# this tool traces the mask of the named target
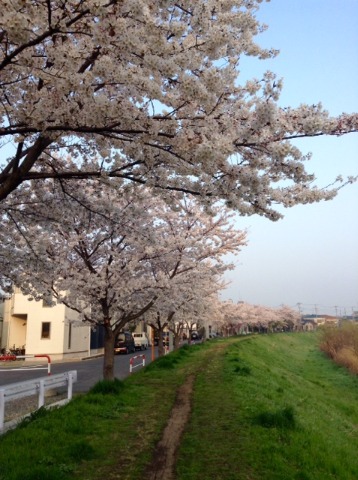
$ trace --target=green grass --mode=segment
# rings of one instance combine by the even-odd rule
[[[239,480],[243,479],[272,480],[326,480],[330,479],[353,480],[358,478],[358,379],[330,361],[317,348],[315,335],[307,333],[253,336],[239,341],[231,341],[226,349],[212,361],[205,372],[200,372],[196,384],[192,419],[182,443],[177,466],[178,480],[201,479],[204,470],[206,480]]]
[[[155,445],[160,437],[174,403],[177,389],[183,382],[188,374],[200,368],[208,354],[205,348],[185,348],[167,357],[151,363],[145,370],[139,371],[124,381],[106,382],[99,382],[89,394],[77,397],[66,406],[50,411],[41,408],[15,430],[9,432],[0,438],[0,480],[30,480],[103,479],[119,472],[121,480],[137,480],[150,460]]]
[[[251,337],[224,340],[220,339],[189,347],[151,363],[145,370],[137,372],[125,381],[101,382],[87,395],[77,397],[67,406],[51,411],[41,409],[19,427],[0,438],[0,480],[58,480],[77,479],[90,480],[107,479],[136,480],[144,477],[156,443],[160,438],[175,400],[176,391],[188,375],[196,374],[192,405],[192,414],[180,447],[176,468],[176,480],[331,480],[354,480],[358,478],[358,378],[332,362],[318,349],[316,334],[299,334],[258,335]]]

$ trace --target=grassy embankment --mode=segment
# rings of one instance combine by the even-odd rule
[[[22,427],[0,438],[0,479],[9,480],[120,479],[137,480],[145,477],[145,467],[150,463],[152,451],[162,432],[175,399],[175,391],[188,375],[194,372],[196,376],[192,415],[180,447],[176,470],[177,480],[292,480],[353,480],[358,478],[358,378],[332,362],[319,349],[316,335],[307,333],[254,336],[240,339],[219,340],[183,349],[149,365],[145,371],[138,372],[124,382],[118,382],[114,392],[105,394],[105,385],[99,386],[98,391],[76,399],[67,406],[52,412],[40,412]]]

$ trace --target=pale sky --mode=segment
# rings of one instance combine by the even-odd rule
[[[236,221],[239,229],[248,229],[248,244],[236,259],[236,269],[225,276],[233,283],[223,292],[222,298],[275,307],[284,304],[297,308],[299,302],[303,313],[352,314],[353,309],[358,310],[358,182],[344,188],[334,200],[317,204],[294,207],[284,211],[285,219],[274,223],[260,217],[241,217]],[[284,79],[283,92],[280,101],[280,105],[296,107],[301,103],[315,104],[319,102],[333,115],[358,112],[358,0],[272,0],[261,5],[258,18],[270,28],[256,39],[261,46],[279,49],[280,53],[276,59],[268,61],[244,61],[240,69],[246,78],[260,77],[260,72],[271,70]],[[297,144],[304,153],[312,152],[313,158],[307,165],[307,170],[316,174],[318,186],[329,185],[340,173],[344,176],[358,175],[358,132],[342,137],[303,139]]]

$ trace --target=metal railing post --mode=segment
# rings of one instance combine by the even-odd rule
[[[4,389],[0,389],[0,430],[2,430],[4,426],[4,421],[5,399],[5,393]]]
[[[68,376],[68,400],[70,400],[72,399],[73,389],[73,378],[71,373],[69,373]]]
[[[44,380],[40,380],[39,385],[39,395],[38,404],[38,408],[41,408],[45,403],[45,391]]]
[[[142,355],[138,355],[131,358],[129,364],[129,373],[132,373],[134,369],[142,365],[144,368],[145,364],[145,356],[144,354]],[[142,359],[142,363],[139,363],[134,365],[133,360],[138,359],[136,358],[140,358]]]

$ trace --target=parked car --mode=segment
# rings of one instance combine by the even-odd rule
[[[165,333],[164,331],[162,337],[163,345],[165,346],[167,342],[167,338]],[[157,335],[155,335],[154,340],[154,345],[157,346],[159,345],[159,336]]]
[[[139,333],[133,333],[133,336],[135,345],[135,349],[140,350],[145,350],[148,348],[149,344],[149,342],[147,334],[143,332]]]
[[[163,346],[165,347],[169,347],[170,341],[169,331],[165,331],[164,333],[163,331]]]
[[[163,346],[169,346],[169,333],[167,332],[163,332]],[[157,335],[155,335],[154,340],[154,345],[157,346],[159,345],[159,336]]]
[[[217,338],[218,336],[218,334],[217,334],[213,332],[209,334],[209,338]]]
[[[119,334],[116,340],[114,350],[115,354],[125,353],[126,354],[135,352],[135,344],[134,339],[131,333],[129,332],[124,332]]]
[[[193,331],[191,334],[191,340],[200,340],[201,338],[197,331]]]

